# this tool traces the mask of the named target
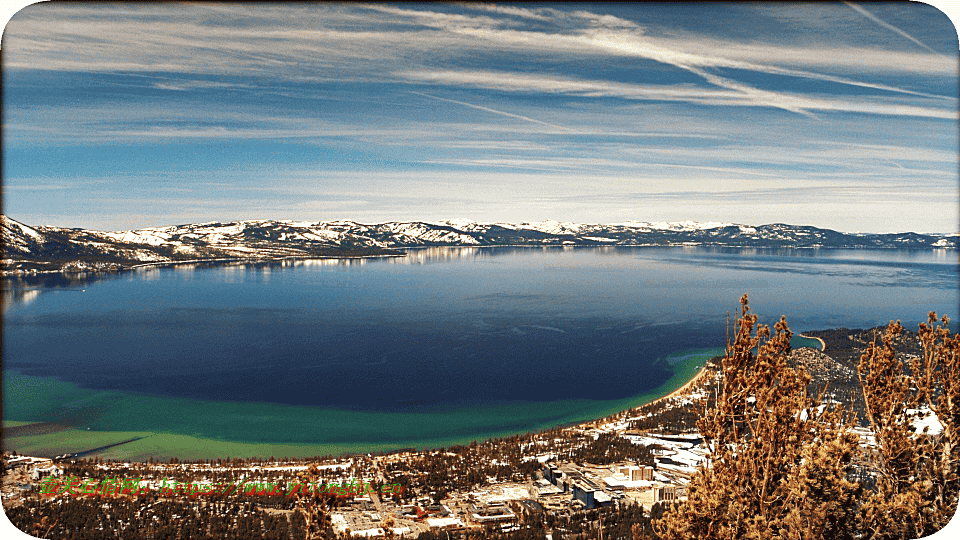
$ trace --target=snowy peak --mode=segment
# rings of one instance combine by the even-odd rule
[[[433,223],[437,225],[448,226],[461,230],[468,231],[480,225],[485,225],[474,221],[463,218],[458,218],[456,219],[443,220]]]
[[[656,230],[675,231],[694,231],[733,226],[736,225],[732,223],[712,222],[699,222],[687,220],[676,222],[640,222],[634,221],[626,222],[620,225],[627,227]]]
[[[5,253],[4,258],[8,256],[6,253],[12,252],[19,253],[29,253],[33,244],[42,244],[44,241],[44,236],[34,229],[0,214],[0,226],[2,226],[2,235]]]
[[[518,228],[527,228],[553,235],[577,235],[590,226],[566,222],[559,222],[551,220],[546,221],[531,223],[524,223],[519,225]]]
[[[812,247],[855,248],[914,248],[921,249],[958,248],[960,236],[910,233],[878,234],[847,234],[827,229],[784,224],[750,225],[715,222],[649,222],[633,221],[611,224],[582,224],[550,220],[516,224],[479,222],[463,219],[365,224],[349,220],[323,221],[255,220],[190,224],[108,232],[41,226],[35,228],[1,215],[4,248],[4,272],[58,270],[66,265],[86,267],[94,263],[129,267],[137,264],[216,259],[260,260],[287,257],[348,257],[378,255],[401,255],[404,248],[435,246],[558,245],[610,246],[693,245],[743,247],[807,248]]]
[[[398,255],[402,252],[388,249],[384,243],[368,236],[356,234],[320,223],[262,220],[218,222],[147,228],[136,230],[109,232],[53,227],[29,227],[3,215],[4,273],[48,271],[120,269],[147,263],[167,263],[191,260],[233,259],[264,260],[292,257],[346,257]]]

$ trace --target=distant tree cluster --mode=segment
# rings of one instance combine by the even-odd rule
[[[418,540],[544,540],[549,532],[554,540],[600,540],[602,534],[603,540],[632,540],[635,531],[650,531],[650,517],[646,515],[641,506],[634,504],[627,504],[614,507],[575,511],[562,515],[545,514],[536,518],[525,521],[517,531],[503,532],[491,527],[467,532],[430,531],[419,534]],[[662,506],[658,503],[653,506],[652,515],[660,515]]]
[[[808,390],[815,394],[824,389],[828,391],[830,398],[852,407],[857,416],[857,424],[869,428],[870,422],[867,416],[863,387],[858,376],[858,367],[865,348],[876,336],[885,334],[886,326],[866,330],[853,330],[844,328],[809,332],[805,332],[806,335],[820,338],[824,343],[830,360],[846,373],[841,374],[829,373],[819,377],[813,376]],[[922,355],[919,333],[902,328],[900,333],[894,336],[892,344],[900,356],[911,357]]]
[[[573,449],[561,455],[559,459],[568,461],[583,462],[600,465],[605,465],[625,461],[633,461],[641,465],[654,465],[653,454],[646,445],[636,444],[614,432],[605,432],[599,434],[596,439],[591,441],[587,444]]]
[[[256,539],[287,540],[308,537],[302,512],[296,511],[286,514],[270,513],[258,508],[251,502],[216,503],[194,504],[188,501],[156,501],[146,505],[139,499],[113,499],[107,509],[99,498],[65,498],[48,505],[35,501],[26,501],[24,505],[6,510],[7,516],[17,528],[41,538],[103,539],[114,538],[135,540],[192,539],[225,539],[248,540]],[[335,540],[335,533],[329,527],[316,537]]]
[[[630,421],[630,429],[643,431],[672,432],[695,432],[697,428],[697,423],[702,417],[704,409],[712,408],[714,404],[714,397],[710,394],[700,403],[683,406],[678,406],[668,400],[662,400],[648,405],[642,406],[635,410],[635,414],[643,416]]]
[[[449,448],[423,452],[411,458],[386,464],[384,473],[389,484],[398,483],[404,486],[403,498],[433,493],[437,499],[454,490],[467,491],[482,485],[491,478],[500,481],[521,481],[530,477],[539,467],[537,460],[525,460],[522,448],[524,444],[529,444],[530,433],[506,438],[492,439],[482,443],[473,442],[469,445],[454,446]]]

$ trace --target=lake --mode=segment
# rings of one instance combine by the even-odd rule
[[[840,327],[867,328],[900,318],[910,330],[931,310],[957,317],[959,303],[957,251],[785,250],[690,247],[518,248],[518,247],[412,249],[404,258],[286,261],[269,263],[149,268],[101,278],[30,285],[5,281],[3,343],[4,421],[57,421],[77,430],[153,437],[123,446],[116,455],[187,452],[203,445],[203,455],[227,453],[264,452],[291,455],[445,444],[527,431],[601,416],[651,400],[679,386],[725,343],[726,314],[735,316],[741,294],[749,293],[752,309],[771,326],[783,313],[794,332]],[[47,451],[55,439],[59,452],[92,442],[49,437],[21,442]]]

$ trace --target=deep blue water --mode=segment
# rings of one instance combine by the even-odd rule
[[[661,358],[680,350],[723,346],[726,314],[736,312],[741,294],[749,293],[753,309],[770,325],[783,313],[794,332],[836,327],[867,328],[900,318],[912,329],[931,310],[958,316],[958,263],[956,251],[774,250],[647,248],[446,248],[415,250],[402,259],[304,261],[251,265],[155,268],[61,286],[4,291],[3,369],[36,376],[52,376],[90,388],[216,400],[268,402],[360,410],[407,411],[481,404],[506,400],[617,399],[637,395],[662,384],[673,372]]]

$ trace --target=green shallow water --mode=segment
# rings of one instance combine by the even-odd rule
[[[791,346],[794,348],[807,347],[812,348],[816,350],[823,350],[822,343],[817,339],[803,336],[795,335],[791,339]]]
[[[55,433],[7,437],[4,448],[44,455],[78,452],[138,437],[145,438],[95,453],[117,459],[242,457],[305,456],[367,452],[413,447],[440,447],[505,436],[598,418],[646,403],[677,389],[691,379],[709,358],[723,353],[723,349],[698,349],[678,352],[657,361],[668,363],[674,374],[659,389],[629,398],[614,400],[561,400],[545,402],[506,402],[440,411],[411,413],[337,410],[270,403],[207,401],[115,391],[95,391],[52,378],[27,376],[5,370],[3,380],[5,421],[67,421],[73,428]]]

